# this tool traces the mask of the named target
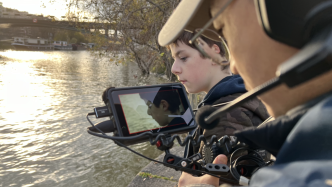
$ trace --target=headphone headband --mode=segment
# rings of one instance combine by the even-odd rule
[[[332,0],[255,0],[258,15],[261,21],[263,28],[267,35],[276,40],[291,46],[298,48],[302,48],[307,42],[311,40],[314,34],[318,32],[323,28],[332,23]]]

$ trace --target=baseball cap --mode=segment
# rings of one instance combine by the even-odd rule
[[[210,14],[210,4],[212,0],[182,0],[176,8],[160,32],[158,37],[158,41],[161,46],[165,46],[169,44],[175,40],[185,29],[190,32],[194,32],[196,28],[197,29],[201,28],[212,18]],[[205,36],[211,39],[217,41],[221,41],[218,37],[214,35],[209,36]],[[208,29],[215,30],[212,24]]]

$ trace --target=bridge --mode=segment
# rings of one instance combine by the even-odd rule
[[[39,19],[35,18],[31,19],[22,19],[4,18],[0,18],[0,26],[7,27],[39,27],[54,28],[67,30],[83,32],[84,33],[90,33],[92,29],[97,30],[105,30],[105,34],[108,38],[108,31],[112,29],[112,27],[114,31],[115,26],[116,25],[107,23],[89,22],[80,22],[62,21]]]

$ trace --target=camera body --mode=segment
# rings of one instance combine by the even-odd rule
[[[146,132],[152,133],[152,137],[155,137],[159,134],[176,134],[189,132],[197,127],[197,125],[194,119],[194,115],[191,108],[183,85],[179,83],[173,83],[167,84],[133,87],[116,88],[112,87],[106,90],[102,96],[108,110],[109,123],[112,127],[113,136],[122,138],[117,140],[125,145],[130,145],[143,142],[148,141],[151,136],[138,136]],[[104,107],[99,108],[101,109],[94,111],[104,111]]]
[[[229,164],[227,165],[232,165],[233,170],[234,170],[242,176],[250,178],[253,174],[255,172],[260,168],[266,165],[270,161],[268,153],[264,150],[253,150],[244,143],[238,142],[236,136],[230,136],[225,135],[211,145],[204,145],[202,151],[202,158],[203,164],[207,164],[212,163],[215,158],[220,154],[225,154],[228,158]],[[228,174],[230,178],[232,176]]]

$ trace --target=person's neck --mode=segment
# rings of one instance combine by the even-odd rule
[[[233,75],[230,73],[232,72],[227,72],[221,71],[223,72],[219,72],[212,74],[215,75],[208,86],[204,91],[206,93],[207,93],[217,84],[223,79],[226,77]]]
[[[170,115],[180,115],[180,111],[178,110],[175,112],[169,112],[166,114],[167,116]],[[176,117],[168,117],[167,120],[168,120],[168,124]]]
[[[269,112],[272,116],[277,117],[286,114],[290,110],[296,107],[324,94],[332,91],[332,86],[331,82],[332,78],[332,71],[324,74],[313,80],[309,81],[294,88],[289,88],[284,85],[280,86],[265,94],[260,97],[266,105]]]
[[[174,118],[175,117],[168,117],[167,121],[168,119],[168,123],[166,124],[170,124],[171,122]]]

